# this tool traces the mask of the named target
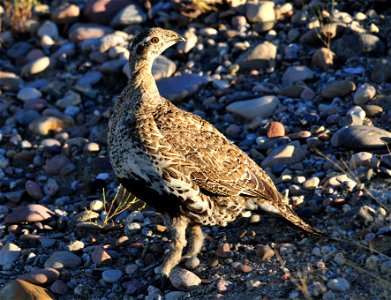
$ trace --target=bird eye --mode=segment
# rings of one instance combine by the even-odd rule
[[[155,44],[159,42],[159,38],[155,37],[154,36],[151,40],[151,42]]]

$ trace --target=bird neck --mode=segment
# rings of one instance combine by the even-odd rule
[[[136,57],[138,58],[131,58],[129,62],[130,69],[131,73],[131,77],[129,82],[135,93],[136,92],[140,91],[142,96],[146,93],[151,96],[156,95],[154,96],[160,95],[155,81],[152,74],[152,66],[154,59],[142,58]]]

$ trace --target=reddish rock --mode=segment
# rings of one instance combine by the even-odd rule
[[[25,188],[28,194],[34,199],[38,200],[43,197],[43,194],[40,185],[36,182],[31,180],[27,180],[25,184]]]
[[[94,24],[84,24],[79,26],[72,30],[69,34],[69,39],[73,42],[80,42],[87,39],[94,38],[99,38],[113,31],[110,27]]]
[[[48,284],[59,278],[60,273],[56,270],[51,268],[46,268],[48,269],[41,269],[35,270],[25,274],[18,276],[18,279],[24,280],[37,285],[43,285]]]
[[[14,211],[5,217],[5,222],[10,224],[25,222],[38,222],[43,221],[49,219],[55,215],[51,210],[41,205],[37,204],[31,204],[26,206],[20,206],[14,209]]]
[[[271,138],[275,138],[284,136],[285,134],[285,129],[283,124],[279,122],[273,121],[275,122],[270,122],[267,133],[267,137]]]
[[[243,273],[248,273],[252,271],[254,269],[251,266],[243,264],[240,264],[238,267],[238,271],[242,272]]]
[[[288,136],[291,140],[298,139],[303,139],[308,138],[312,135],[310,131],[298,131],[300,132],[296,132],[288,134]]]
[[[273,249],[266,245],[258,245],[256,249],[256,256],[262,258],[262,260],[270,260],[274,255],[275,254]]]
[[[228,243],[224,243],[219,245],[215,253],[217,257],[226,258],[230,257],[231,253],[230,246]]]
[[[54,10],[51,15],[52,20],[57,23],[62,24],[72,23],[76,22],[79,17],[80,13],[80,9],[77,5],[66,3],[66,4],[54,9]]]
[[[128,0],[89,0],[83,9],[83,13],[86,18],[90,21],[96,23],[108,25],[117,13],[119,12],[128,5],[132,2]]]
[[[109,254],[103,247],[99,246],[95,248],[91,255],[92,261],[97,265],[103,265],[108,263],[111,261],[111,257]]]
[[[69,163],[69,159],[65,156],[61,154],[57,155],[56,155],[46,161],[46,163],[43,168],[46,173],[51,175],[55,175],[59,174],[62,168],[68,163]]]

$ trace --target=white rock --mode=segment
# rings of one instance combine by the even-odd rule
[[[282,77],[282,82],[285,86],[293,84],[299,82],[303,82],[306,80],[312,79],[314,77],[314,73],[312,70],[305,66],[292,66],[288,68],[287,68]]]
[[[170,280],[174,287],[180,290],[189,290],[201,284],[201,280],[198,276],[191,272],[187,270],[180,268],[174,268],[171,272],[170,276]]]
[[[34,61],[22,67],[21,74],[27,76],[25,75],[30,75],[39,73],[45,70],[49,67],[50,63],[50,58],[46,56],[42,57],[41,57]]]
[[[376,168],[379,166],[379,162],[378,158],[371,153],[367,152],[359,152],[354,154],[353,154],[349,162],[349,166],[351,169],[355,169],[361,166],[366,166],[372,168]]]
[[[273,96],[264,96],[259,98],[248,100],[243,101],[239,101],[229,104],[226,108],[227,111],[238,115],[247,119],[253,119],[257,117],[265,118],[273,114],[279,105],[279,101],[277,97]]]
[[[103,201],[99,200],[93,200],[90,204],[90,209],[94,211],[101,211],[103,209],[104,205]]]
[[[246,11],[246,16],[249,21],[254,23],[265,22],[269,22],[274,21],[276,16],[275,15],[274,7],[275,5],[273,1],[249,1],[247,2]]]
[[[331,290],[343,292],[344,291],[346,291],[350,289],[350,283],[345,279],[341,277],[333,279],[332,279],[328,281],[327,285]]]
[[[360,86],[355,93],[354,98],[354,103],[358,105],[363,105],[374,98],[376,94],[376,89],[372,85],[365,83]]]
[[[39,98],[43,95],[42,94],[38,89],[31,87],[25,87],[21,89],[20,89],[17,95],[17,98],[23,101],[31,100]]]

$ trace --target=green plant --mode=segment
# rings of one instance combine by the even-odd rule
[[[25,22],[32,17],[32,10],[34,6],[39,4],[39,0],[4,0],[3,2],[5,9],[5,24],[9,26],[11,30],[19,32],[25,32]]]
[[[145,203],[135,208],[135,205],[140,201],[135,197],[131,195],[122,185],[119,185],[117,189],[116,193],[111,201],[107,201],[105,189],[103,189],[102,194],[103,201],[104,219],[100,222],[96,224],[101,228],[107,228],[114,225],[114,218],[123,212],[129,209],[134,208],[136,210],[140,211],[144,209],[146,205]],[[89,208],[85,210],[90,211]],[[91,224],[93,222],[90,220]]]

